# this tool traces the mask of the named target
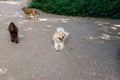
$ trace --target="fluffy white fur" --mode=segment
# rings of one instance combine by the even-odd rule
[[[63,27],[58,27],[56,30],[56,31],[53,36],[54,46],[55,49],[58,50],[62,50],[64,47],[64,43],[65,41],[68,37],[70,33],[65,31]]]

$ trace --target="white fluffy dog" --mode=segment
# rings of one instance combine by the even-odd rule
[[[70,33],[67,32],[63,29],[65,28],[59,27],[56,29],[56,31],[53,36],[54,46],[55,49],[58,50],[62,50],[64,47],[64,43],[65,41],[68,37]]]

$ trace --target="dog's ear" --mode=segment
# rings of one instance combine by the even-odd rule
[[[14,22],[11,22],[9,26],[15,26]]]
[[[26,7],[22,7],[22,10],[26,9]]]

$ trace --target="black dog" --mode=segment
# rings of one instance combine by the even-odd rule
[[[18,36],[18,29],[14,23],[15,22],[11,22],[8,28],[8,30],[10,34],[11,38],[11,42],[19,43]]]

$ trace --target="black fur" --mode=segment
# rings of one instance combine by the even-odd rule
[[[11,38],[11,42],[19,43],[18,36],[18,29],[14,23],[15,22],[11,22],[8,28],[8,30],[10,34]]]

